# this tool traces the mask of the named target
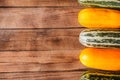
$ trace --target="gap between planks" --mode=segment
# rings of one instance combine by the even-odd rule
[[[52,29],[54,30],[54,29],[58,30],[56,29],[65,29],[63,30],[72,29],[88,29],[84,27],[70,27],[64,28],[66,27],[62,27],[60,28],[0,28],[0,30],[19,30],[17,31],[22,30],[29,30],[27,31],[32,30],[42,30],[42,29],[46,30],[50,29],[48,30]]]

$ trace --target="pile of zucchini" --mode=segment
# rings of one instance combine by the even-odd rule
[[[87,47],[81,52],[79,57],[82,64],[90,68],[98,69],[99,70],[104,70],[96,72],[98,71],[87,72],[81,76],[81,80],[120,80],[120,42],[120,0],[78,0],[78,2],[82,5],[84,5],[88,7],[84,9],[79,12],[78,17],[78,22],[84,27],[89,28],[84,30],[80,33],[79,39],[80,43]]]

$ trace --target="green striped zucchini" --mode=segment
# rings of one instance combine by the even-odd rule
[[[115,8],[120,9],[120,0],[78,0],[79,3],[84,5],[91,6],[103,7],[110,8]]]
[[[114,72],[110,71],[112,72],[108,71],[110,72],[106,71],[88,71],[84,73],[80,78],[80,80],[120,80],[120,72]]]
[[[87,47],[103,48],[120,48],[120,29],[111,30],[109,29],[85,29],[87,30],[83,30],[80,34],[79,41],[80,39],[81,44],[82,44]]]

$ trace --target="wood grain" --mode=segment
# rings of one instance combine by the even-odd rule
[[[79,35],[82,29],[83,31],[83,28],[78,28],[76,29],[28,29],[30,30],[26,29],[27,30],[22,29],[18,30],[19,29],[15,30],[0,30],[0,51],[7,51],[5,50],[10,51],[33,51],[38,50],[36,51],[40,50],[39,51],[47,50],[51,51],[49,50],[77,50],[85,48],[80,44],[79,39]]]
[[[45,6],[60,6],[58,7],[63,6],[73,6],[71,7],[75,6],[79,6],[78,2],[76,1],[78,0],[0,0],[0,6],[4,6],[15,7],[13,6],[17,7],[20,6],[18,7],[23,6],[23,7],[26,6],[24,7],[31,6],[29,7],[36,6],[40,6],[38,7]]]
[[[79,34],[84,28],[78,24],[77,18],[78,12],[83,8],[74,0],[0,0],[0,80],[67,80],[65,79],[72,80],[79,80],[80,77],[83,71],[87,68],[81,64],[79,60],[79,55],[81,51],[84,47],[79,43]]]
[[[70,50],[59,50],[61,51],[57,50],[59,51],[17,51],[19,52],[15,51],[10,51],[0,52],[0,62],[3,63],[1,62],[10,63],[14,62],[16,63],[20,63],[18,62],[23,63],[21,62],[26,63],[30,63],[28,62],[32,63],[36,63],[34,62],[39,63],[44,63],[42,64],[52,63],[61,63],[70,62],[79,61],[78,55],[79,57],[80,50],[72,50],[74,51]]]
[[[81,28],[77,28],[79,29],[38,29],[16,30],[0,30],[0,51],[1,49],[0,56],[0,72],[12,72],[31,71],[59,71],[76,70],[82,69],[86,68],[79,62],[79,57],[80,51],[84,48],[79,42],[79,34],[83,29]],[[35,51],[32,51],[33,50]]]
[[[0,28],[3,29],[8,28],[6,29],[11,28],[25,28],[23,29],[28,28],[26,29],[31,28],[71,28],[82,27],[78,24],[77,17],[78,13],[81,9],[82,8],[66,7],[64,8],[0,8]]]
[[[79,80],[81,75],[82,74],[85,72],[77,71],[73,71],[71,72],[28,72],[14,73],[0,73],[0,79],[3,80]]]
[[[16,29],[8,30],[10,29],[4,30],[0,30],[0,68],[0,72],[16,72],[33,71],[67,71],[82,70],[86,68],[79,62],[79,57],[80,51],[84,48],[79,42],[79,33],[85,28],[78,28],[76,29],[25,29]]]
[[[81,51],[82,50],[59,50],[61,51],[57,50],[59,51],[26,51],[14,52],[16,51],[9,52],[11,51],[7,52],[6,51],[4,52],[0,52],[0,72],[17,72],[34,71],[67,71],[82,70],[86,68],[87,67],[85,67],[80,63],[79,59],[79,55]]]

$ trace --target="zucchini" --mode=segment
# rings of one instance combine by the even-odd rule
[[[113,8],[120,9],[120,0],[78,0],[79,3],[84,5],[91,6],[100,7]]]
[[[80,80],[120,80],[120,72],[116,71],[118,72],[112,71],[101,71],[95,70],[93,71],[88,71],[83,74],[80,78]]]
[[[120,48],[120,29],[113,29],[115,30],[111,29],[85,29],[87,30],[83,30],[80,34],[79,41],[80,39],[81,44],[82,44],[87,47],[103,48]]]
[[[83,26],[83,27],[90,28],[103,28],[105,29],[108,28],[106,29],[111,28],[117,29],[115,28],[120,28],[120,11],[118,10],[109,9],[103,8],[88,8],[81,10],[78,14],[78,20],[79,24]]]
[[[92,68],[102,70],[117,71],[119,70],[120,72],[120,49],[115,49],[107,48],[109,49],[101,48],[85,48],[85,49],[81,51],[79,56],[80,62],[84,65],[89,68]]]

